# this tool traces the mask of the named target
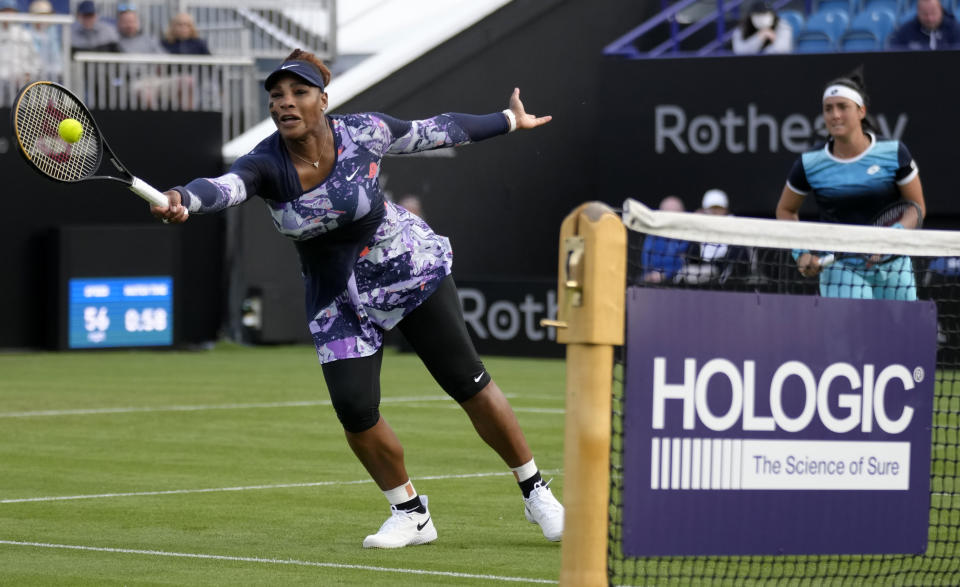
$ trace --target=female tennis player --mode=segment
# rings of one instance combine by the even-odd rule
[[[552,120],[527,113],[515,88],[506,110],[486,115],[444,114],[417,121],[400,120],[380,113],[326,115],[329,69],[313,54],[296,50],[265,80],[271,116],[278,130],[233,164],[227,175],[197,179],[166,192],[170,206],[150,208],[154,215],[166,222],[185,222],[189,214],[215,212],[257,196],[266,200],[278,231],[293,240],[300,257],[307,295],[308,328],[312,334],[335,411],[345,431],[347,442],[389,501],[392,514],[376,533],[365,537],[364,548],[395,548],[430,542],[438,537],[424,496],[418,495],[407,473],[401,443],[379,411],[383,332],[398,326],[440,386],[463,407],[482,439],[493,448],[512,470],[523,494],[526,519],[539,525],[548,540],[560,541],[563,529],[563,508],[543,481],[511,406],[478,357],[466,330],[458,294],[451,275],[452,253],[448,239],[434,233],[423,220],[385,199],[378,182],[381,158],[387,154],[404,154],[479,141],[519,129],[533,129]]]
[[[830,137],[825,145],[802,154],[794,164],[776,207],[776,218],[784,220],[796,220],[805,196],[811,193],[815,196],[821,221],[851,224],[874,224],[877,214],[900,200],[913,204],[904,205],[905,213],[892,225],[901,228],[918,228],[925,214],[925,205],[917,167],[906,146],[898,140],[881,139],[867,117],[868,99],[861,70],[829,82],[822,93],[823,118]],[[916,286],[910,257],[835,256],[835,262],[823,267],[818,254],[796,250],[794,256],[800,273],[806,276],[820,275],[820,293],[828,297],[864,298],[916,300]]]

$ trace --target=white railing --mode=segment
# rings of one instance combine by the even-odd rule
[[[166,55],[149,55],[79,52],[74,55],[73,87],[91,109],[130,110],[209,111],[222,112],[223,139],[228,140],[237,136],[259,121],[256,105],[254,59],[249,57]]]
[[[335,0],[285,0],[281,6],[274,0],[149,0],[136,2],[145,32],[159,38],[171,16],[184,9],[197,17],[199,34],[207,39],[214,56],[171,55],[136,55],[120,53],[76,53],[71,60],[71,31],[74,15],[40,15],[0,12],[0,27],[7,27],[6,41],[0,45],[0,107],[10,107],[20,87],[30,81],[43,79],[59,82],[76,91],[92,109],[221,111],[223,116],[223,140],[231,140],[262,120],[259,104],[259,81],[255,66],[257,58],[281,58],[297,47],[312,50],[321,58],[329,59],[335,54]],[[100,16],[115,15],[118,1],[96,2]],[[302,43],[305,38],[321,46]],[[78,0],[71,0],[74,13]]]
[[[69,52],[70,42],[70,25],[73,21],[73,17],[61,15],[35,15],[15,13],[0,13],[0,26],[5,28],[5,40],[0,46],[0,107],[6,107],[11,105],[20,87],[32,80],[45,79],[69,85],[70,81]]]
[[[132,0],[96,0],[99,18],[113,22],[119,6],[126,3],[134,4],[140,16],[141,27],[145,34],[158,39],[163,37],[173,16],[180,12],[187,12],[194,17],[199,35],[206,40],[213,54],[236,55],[253,55],[260,58],[281,58],[297,48],[311,51],[324,60],[332,60],[336,54],[336,0]],[[80,0],[71,0],[71,7],[74,12]]]

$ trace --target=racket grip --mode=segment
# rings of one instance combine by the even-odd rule
[[[139,178],[133,177],[129,189],[145,200],[153,206],[165,207],[169,205],[169,200],[167,196]]]
[[[825,267],[830,265],[834,263],[836,259],[834,254],[830,253],[829,254],[819,257],[819,263],[821,267]]]

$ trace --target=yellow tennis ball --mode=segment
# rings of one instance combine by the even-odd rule
[[[76,143],[82,137],[83,131],[82,123],[74,118],[66,118],[60,122],[58,129],[59,136],[69,143]]]

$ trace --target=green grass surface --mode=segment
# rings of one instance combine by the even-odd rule
[[[347,447],[328,398],[314,351],[309,346],[254,348],[220,345],[212,351],[190,353],[164,352],[29,353],[0,355],[0,585],[52,585],[268,584],[273,585],[478,585],[555,582],[559,574],[560,548],[524,519],[519,489],[499,458],[476,436],[464,412],[438,388],[414,355],[386,353],[383,372],[384,414],[404,443],[407,466],[419,492],[428,496],[440,539],[433,544],[394,551],[364,550],[360,545],[389,515],[386,501]],[[554,490],[562,497],[563,361],[486,358],[487,367],[510,398],[541,468],[552,473]]]

